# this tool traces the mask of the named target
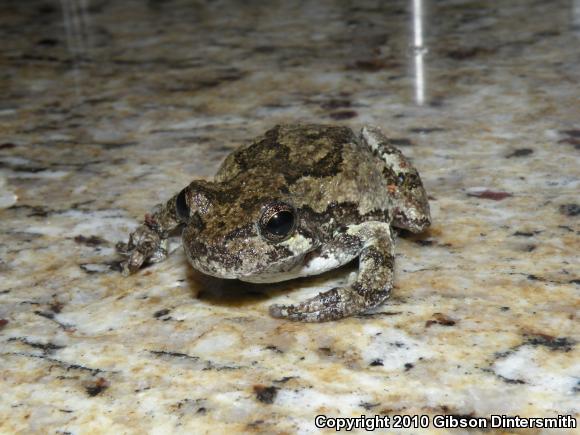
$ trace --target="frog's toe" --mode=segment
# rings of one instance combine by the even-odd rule
[[[120,264],[122,271],[122,275],[126,276],[130,275],[136,272],[141,268],[144,263],[146,259],[144,255],[140,252],[135,250],[128,255],[128,258],[121,262]]]
[[[352,314],[351,310],[356,307],[344,302],[351,301],[352,298],[346,298],[348,289],[334,288],[298,304],[294,305],[272,305],[270,308],[270,313],[273,317],[280,318],[296,321],[311,322],[321,322],[325,321],[336,320]]]

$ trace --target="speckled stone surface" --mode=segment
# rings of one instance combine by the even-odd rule
[[[538,417],[579,414],[580,406],[579,250],[580,214],[580,5],[578,1],[430,2],[424,3],[424,50],[411,50],[417,35],[410,2],[274,2],[244,8],[241,2],[127,1],[12,1],[0,4],[0,433],[314,433],[314,416],[447,414],[483,417],[498,414]],[[124,279],[116,270],[115,242],[123,240],[148,210],[195,178],[211,177],[226,153],[277,123],[300,121],[338,123],[357,128],[366,122],[381,125],[417,164],[430,195],[434,225],[426,235],[398,238],[396,287],[389,302],[372,313],[330,324],[299,324],[269,318],[269,304],[295,302],[347,279],[354,266],[315,278],[261,286],[207,278],[189,268],[180,249],[167,261]]]

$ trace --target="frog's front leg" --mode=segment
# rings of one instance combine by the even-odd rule
[[[130,234],[128,243],[121,242],[116,245],[117,251],[126,258],[121,263],[122,272],[126,276],[135,272],[141,268],[145,263],[156,263],[165,260],[168,254],[168,238],[172,231],[178,227],[183,221],[178,214],[178,206],[183,206],[183,190],[181,193],[172,197],[167,203],[156,206],[152,213],[146,215],[143,224]]]
[[[393,286],[394,264],[394,240],[389,224],[381,222],[368,222],[353,227],[348,230],[348,235],[360,238],[362,242],[362,247],[359,257],[359,272],[356,282],[350,286],[334,288],[296,305],[271,305],[270,314],[274,317],[307,322],[320,322],[334,320],[360,313],[377,306],[387,299]]]

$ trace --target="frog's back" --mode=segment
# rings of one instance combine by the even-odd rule
[[[230,154],[218,172],[217,177],[224,180],[232,178],[241,172],[247,172],[255,169],[275,173],[284,174],[287,179],[297,178],[305,175],[320,176],[340,169],[344,145],[357,142],[352,130],[346,127],[318,125],[290,124],[292,125],[278,125],[268,131],[252,143],[241,147]]]
[[[354,203],[362,214],[387,208],[386,195],[382,195],[384,179],[381,174],[382,164],[372,154],[371,150],[365,146],[361,146],[359,140],[349,127],[309,124],[277,125],[251,144],[239,148],[225,160],[216,177],[217,181],[228,181],[241,174],[245,176],[259,177],[271,182],[272,187],[278,184],[273,180],[283,178],[284,186],[292,197],[296,206],[307,206],[317,212],[323,212],[332,203],[337,204]]]

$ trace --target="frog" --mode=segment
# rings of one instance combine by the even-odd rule
[[[325,291],[296,304],[272,304],[268,313],[275,318],[306,322],[326,322],[362,314],[383,304],[389,297],[394,286],[395,242],[398,231],[422,232],[432,225],[428,197],[418,171],[408,159],[377,126],[364,125],[357,134],[347,126],[316,124],[280,124],[230,153],[220,166],[213,180],[197,179],[147,214],[142,224],[130,234],[128,242],[116,245],[122,256],[121,267],[124,275],[129,275],[150,264],[167,259],[169,237],[179,230],[187,259],[191,266],[204,274],[223,279],[235,279],[252,283],[271,283],[320,274],[340,267],[358,258],[358,273],[351,283]]]

